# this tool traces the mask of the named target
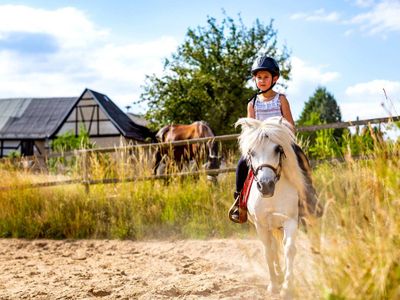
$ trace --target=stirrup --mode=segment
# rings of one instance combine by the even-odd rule
[[[228,215],[230,220],[236,223],[245,223],[247,220],[247,210],[242,208],[241,209],[239,205],[240,199],[240,195],[239,193],[235,192],[235,196],[237,194],[237,196],[233,204],[229,210],[229,214]]]
[[[230,220],[236,223],[241,223],[240,220],[239,207],[234,204],[233,204],[230,209],[228,215]]]

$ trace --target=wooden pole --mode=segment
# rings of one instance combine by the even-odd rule
[[[82,161],[81,160],[83,175],[82,182],[85,188],[85,191],[88,195],[90,191],[89,172],[88,174],[89,165],[89,161],[88,152],[86,151],[82,151],[80,152]]]

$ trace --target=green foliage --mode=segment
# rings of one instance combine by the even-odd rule
[[[310,156],[315,159],[323,159],[334,158],[342,156],[341,150],[333,134],[334,130],[332,129],[326,129],[324,130],[320,130],[316,132],[315,142],[311,144],[308,150]]]
[[[69,131],[59,136],[51,142],[51,148],[53,152],[62,153],[75,150],[82,149],[89,149],[95,146],[90,142],[90,138],[88,132],[81,126],[80,131],[77,137],[73,132]],[[53,158],[49,159],[48,164],[49,169],[53,172],[58,173],[71,173],[72,169],[77,168],[77,160],[75,156],[69,157],[63,157]]]
[[[378,147],[382,142],[383,144],[382,133],[375,127],[371,127],[371,130],[369,130],[369,127],[364,127],[360,134],[351,135],[349,131],[345,131],[342,137],[342,153],[353,156],[368,155],[373,153],[374,149]]]
[[[323,160],[333,158],[339,158],[356,156],[369,155],[374,153],[374,151],[385,144],[383,137],[383,133],[376,127],[363,127],[360,133],[357,132],[353,134],[348,130],[343,130],[343,134],[339,138],[335,136],[335,129],[324,129],[313,132],[313,137],[311,138],[308,132],[300,133],[298,135],[298,139],[309,158],[317,160]]]
[[[333,95],[327,91],[325,87],[318,87],[314,93],[305,104],[304,108],[297,123],[299,125],[309,125],[310,120],[317,115],[319,116],[319,120],[313,120],[317,123],[311,125],[330,123],[341,122],[341,114],[340,109]]]
[[[18,151],[11,151],[7,156],[7,157],[12,159],[19,158],[21,157],[21,153]]]
[[[297,126],[306,126],[332,123],[341,122],[341,114],[340,109],[333,95],[327,91],[325,87],[318,87],[314,93],[305,104],[300,116],[299,120],[297,120]],[[302,139],[308,139],[311,145],[315,142],[316,136],[316,132],[307,132],[303,133],[299,133]],[[337,141],[340,142],[340,138],[344,131],[343,129],[335,129],[333,134]]]
[[[285,46],[282,50],[277,50],[277,34],[272,21],[267,25],[263,25],[258,19],[252,28],[246,28],[241,19],[236,22],[231,17],[225,17],[220,24],[210,16],[207,20],[207,26],[188,30],[184,41],[170,59],[165,59],[164,75],[157,77],[156,75],[148,76],[141,97],[141,101],[147,101],[149,109],[145,117],[150,120],[154,129],[166,124],[177,123],[190,123],[194,121],[201,120],[208,122],[217,135],[232,132],[235,121],[241,116],[246,114],[247,101],[254,92],[247,84],[251,76],[250,71],[251,65],[256,56],[260,54],[267,54],[274,57],[280,65],[283,79],[288,79],[291,67],[288,61],[289,55]]]
[[[51,144],[52,151],[62,153],[60,152],[65,152],[73,150],[93,148],[93,146],[90,142],[89,133],[81,126],[78,137],[71,131],[67,132],[53,140]]]

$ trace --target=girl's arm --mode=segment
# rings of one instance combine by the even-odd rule
[[[247,117],[250,118],[255,118],[255,113],[253,105],[253,101],[251,101],[248,103],[247,110]]]
[[[281,109],[282,114],[283,116],[293,127],[295,130],[295,126],[291,111],[289,103],[285,95],[280,95]]]

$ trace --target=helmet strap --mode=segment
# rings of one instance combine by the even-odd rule
[[[276,82],[275,82],[273,83],[272,83],[270,87],[268,89],[264,90],[259,90],[257,93],[257,95],[262,94],[267,92],[273,88],[275,86]]]
[[[252,101],[252,105],[254,109],[255,103],[255,101],[257,97],[257,95],[268,92],[270,90],[275,86],[276,82],[272,83],[270,87],[266,90],[260,90],[253,95],[249,100],[249,102]]]

